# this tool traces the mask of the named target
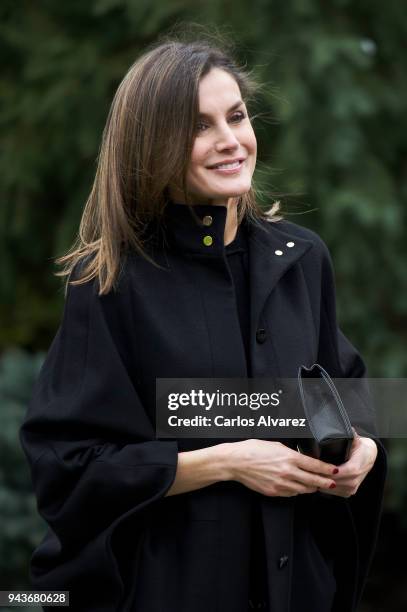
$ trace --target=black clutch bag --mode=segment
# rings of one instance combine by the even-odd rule
[[[319,364],[315,364],[310,368],[301,365],[298,371],[298,384],[301,401],[310,432],[310,437],[298,439],[298,450],[303,453],[326,462],[338,465],[348,460],[351,446],[354,436],[351,423],[338,391],[328,373]]]

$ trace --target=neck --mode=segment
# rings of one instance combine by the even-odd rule
[[[224,244],[227,245],[233,241],[236,236],[238,226],[237,209],[237,204],[235,198],[230,198],[226,204],[227,210],[227,214],[225,226],[224,239]]]

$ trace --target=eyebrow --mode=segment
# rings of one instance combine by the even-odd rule
[[[229,113],[241,106],[241,105],[245,103],[241,100],[239,100],[231,106],[227,111],[227,113]],[[201,118],[208,118],[211,116],[203,112],[202,114],[200,111],[199,116]]]

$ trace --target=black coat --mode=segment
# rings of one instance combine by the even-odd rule
[[[246,364],[231,276],[227,265],[223,241],[226,207],[194,206],[199,217],[213,216],[210,228],[197,224],[186,206],[170,204],[166,220],[166,247],[153,238],[149,249],[164,267],[159,269],[133,252],[125,261],[116,291],[98,298],[95,282],[69,288],[62,322],[43,365],[20,435],[31,469],[39,511],[50,527],[46,536],[34,553],[31,562],[32,587],[39,590],[70,590],[72,609],[93,612],[133,611],[142,612],[247,612],[248,566],[250,538],[250,503],[253,492],[237,482],[220,482],[196,491],[164,498],[175,477],[178,452],[208,445],[206,440],[155,440],[155,378],[246,377]],[[337,327],[333,270],[326,246],[316,234],[292,222],[249,223],[251,303],[251,364],[253,377],[296,377],[298,366],[319,363],[334,377],[360,377],[366,373],[362,358]],[[287,498],[259,496],[265,536],[271,612],[329,612],[336,587],[333,611],[346,612],[356,609],[376,539],[385,471],[385,454],[381,446],[375,466],[351,499],[313,494]],[[213,245],[205,246],[203,236],[212,235]]]

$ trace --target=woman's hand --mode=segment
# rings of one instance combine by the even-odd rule
[[[353,441],[348,461],[338,467],[338,474],[334,477],[337,487],[327,492],[331,494],[344,497],[349,497],[355,494],[363,481],[373,466],[377,456],[377,446],[374,440],[364,437],[360,437],[354,429],[355,437]]]
[[[247,487],[266,496],[292,496],[305,493],[312,493],[320,489],[325,491],[336,486],[331,476],[337,472],[336,466],[321,461],[301,454],[279,442],[253,439],[228,444],[227,462],[229,466],[229,479],[238,481]]]

